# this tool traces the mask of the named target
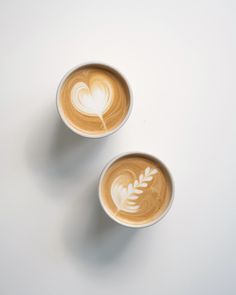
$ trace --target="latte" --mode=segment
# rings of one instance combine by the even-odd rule
[[[157,221],[167,212],[172,200],[172,193],[173,187],[171,177],[166,167],[157,159],[149,155],[138,153],[124,155],[113,160],[105,169],[100,179],[99,190],[100,201],[105,211],[110,217],[121,224],[133,227],[142,227],[153,224]]]
[[[87,64],[72,71],[63,79],[59,87],[57,95],[57,103],[59,112],[65,124],[78,134],[90,137],[101,137],[114,132],[121,126],[128,117],[131,107],[131,96],[129,88],[126,81],[117,71],[110,67],[99,64]]]

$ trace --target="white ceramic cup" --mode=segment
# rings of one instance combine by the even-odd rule
[[[127,152],[129,153],[124,153],[119,155],[114,158],[106,165],[101,174],[99,182],[99,198],[102,208],[111,219],[124,226],[131,228],[142,228],[150,226],[158,222],[166,215],[170,208],[172,204],[174,196],[174,184],[173,179],[169,170],[164,163],[154,156],[146,153],[138,152]],[[166,173],[169,178],[171,189],[171,193],[170,200],[167,207],[166,208],[160,216],[150,222],[142,224],[134,224],[126,223],[120,220],[113,215],[107,207],[103,200],[102,191],[102,185],[104,177],[106,173],[115,161],[119,160],[125,156],[130,156],[128,155],[133,155],[140,156],[145,158],[146,157],[152,160],[157,163],[164,169]]]
[[[56,103],[58,112],[62,120],[68,128],[70,128],[72,131],[81,136],[89,138],[100,138],[108,136],[114,133],[120,129],[125,123],[129,117],[133,106],[133,98],[131,89],[129,84],[126,78],[116,69],[112,66],[103,63],[93,62],[89,62],[91,63],[87,63],[81,64],[73,68],[66,73],[62,79],[58,87],[56,97]],[[90,134],[77,129],[73,126],[65,116],[59,102],[61,89],[64,83],[70,74],[85,66],[101,66],[108,69],[115,74],[118,74],[123,80],[126,84],[129,94],[130,102],[128,111],[122,122],[115,128],[112,130],[103,134]]]

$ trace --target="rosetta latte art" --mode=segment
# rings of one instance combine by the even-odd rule
[[[137,153],[126,155],[114,161],[103,176],[100,188],[101,199],[102,203],[112,217],[113,215],[117,221],[119,220],[127,224],[134,224],[139,225],[146,224],[158,218],[166,209],[170,201],[172,188],[170,178],[168,173],[164,166],[152,157]]]
[[[129,182],[128,187],[124,187],[122,183],[122,176],[117,177],[113,182],[111,188],[111,194],[112,198],[118,209],[117,211],[123,211],[131,213],[135,213],[139,211],[140,207],[140,204],[137,204],[136,200],[137,200],[142,197],[143,191],[144,188],[148,187],[148,182],[152,180],[154,175],[159,171],[156,169],[152,169],[149,167],[147,167],[144,172],[144,174],[140,174],[138,179],[135,180],[134,183],[130,183]]]

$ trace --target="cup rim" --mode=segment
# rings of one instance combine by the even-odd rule
[[[133,108],[133,95],[131,87],[128,80],[124,74],[120,72],[117,68],[106,63],[95,61],[91,61],[89,62],[81,63],[67,71],[63,76],[57,88],[56,95],[56,105],[58,113],[61,119],[68,128],[72,131],[78,135],[88,138],[95,138],[93,139],[106,137],[116,132],[117,131],[125,124],[129,117]],[[110,131],[104,134],[89,134],[80,130],[77,129],[71,125],[65,117],[59,103],[61,89],[65,81],[71,73],[80,68],[86,66],[93,66],[91,65],[98,66],[104,66],[104,67],[109,69],[121,76],[122,80],[123,79],[127,86],[129,93],[129,98],[130,102],[128,110],[126,115],[122,121],[117,127]]]
[[[99,190],[99,200],[102,207],[106,214],[113,220],[119,224],[125,226],[129,228],[143,228],[151,226],[155,224],[161,220],[169,211],[172,205],[174,197],[175,189],[175,187],[173,177],[167,166],[160,160],[155,156],[151,154],[137,151],[131,151],[133,152],[129,152],[121,153],[111,159],[105,166],[100,174],[98,192]],[[171,186],[171,195],[170,200],[168,205],[162,214],[157,218],[147,223],[143,224],[130,224],[122,221],[117,218],[114,217],[109,211],[103,202],[101,188],[102,190],[102,182],[105,175],[108,170],[112,165],[114,162],[121,158],[125,156],[129,156],[130,155],[137,155],[145,157],[148,157],[154,160],[162,166],[166,171],[169,177]]]

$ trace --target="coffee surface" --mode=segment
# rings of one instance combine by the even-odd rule
[[[138,154],[131,154],[123,157],[115,161],[108,169],[104,175],[103,178],[100,189],[101,197],[101,201],[111,215],[122,222],[133,225],[142,225],[150,223],[162,215],[170,203],[172,192],[172,186],[169,174],[164,166],[158,161],[151,157]]]
[[[117,128],[124,120],[129,110],[130,104],[130,93],[127,84],[121,75],[114,70],[106,66],[94,64],[83,66],[72,72],[65,80],[60,89],[59,94],[58,107],[64,118],[72,127],[81,132],[90,135],[100,135],[108,133]]]

